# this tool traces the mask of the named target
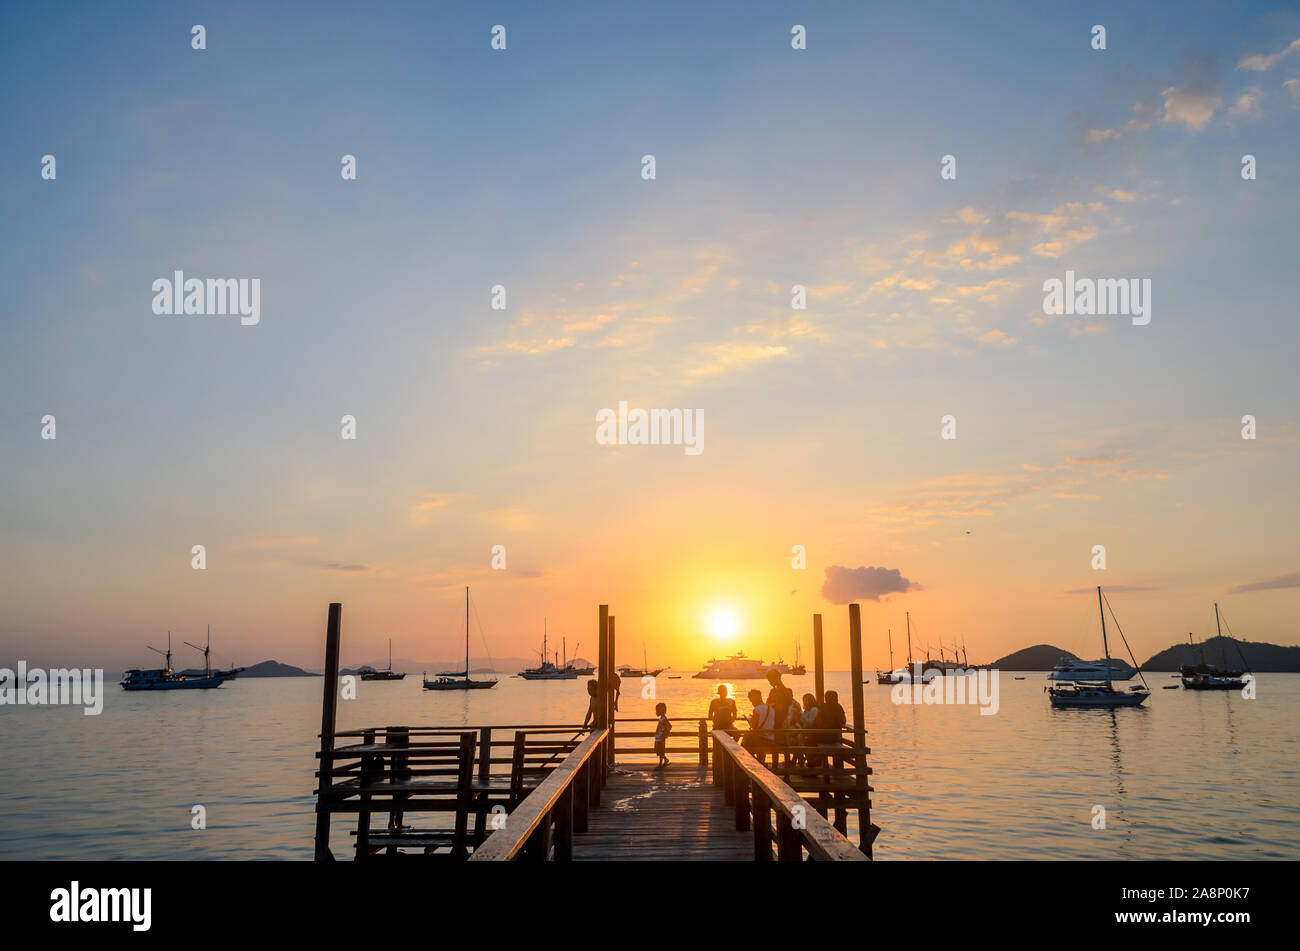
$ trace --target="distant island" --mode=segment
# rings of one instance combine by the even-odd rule
[[[239,674],[239,678],[276,677],[315,677],[323,675],[310,672],[295,666],[280,663],[274,660],[268,660],[248,667]]]
[[[1300,647],[1234,640],[1226,637],[1216,636],[1196,645],[1184,643],[1176,644],[1152,656],[1143,666],[1143,670],[1176,671],[1180,665],[1195,665],[1203,663],[1234,669],[1239,668],[1243,656],[1249,669],[1254,672],[1300,672]]]
[[[1061,662],[1062,658],[1075,661],[1081,660],[1072,653],[1051,645],[1040,644],[1014,652],[995,661],[989,666],[998,669],[1032,671],[1048,671]]]
[[[1231,638],[1217,636],[1195,645],[1184,643],[1176,644],[1155,654],[1141,666],[1145,671],[1177,671],[1180,665],[1195,665],[1204,662],[1227,668],[1239,667],[1243,656],[1249,669],[1254,672],[1300,672],[1300,648],[1253,642],[1234,642]],[[1070,652],[1048,644],[1040,644],[1011,653],[993,662],[990,667],[1007,670],[1049,671],[1063,659],[1082,660]],[[1112,663],[1117,667],[1132,668],[1112,652]]]

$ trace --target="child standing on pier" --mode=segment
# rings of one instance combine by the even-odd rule
[[[660,702],[655,706],[655,711],[658,717],[658,723],[655,735],[654,749],[659,758],[657,769],[662,769],[669,765],[669,761],[666,755],[666,740],[672,729],[672,725],[666,715],[667,708],[665,702]]]

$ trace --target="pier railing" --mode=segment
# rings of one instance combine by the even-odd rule
[[[715,779],[723,785],[726,803],[734,808],[737,831],[753,831],[755,861],[773,860],[773,843],[776,847],[776,858],[782,861],[802,861],[805,849],[811,859],[822,861],[865,861],[868,857],[782,779],[761,763],[724,730],[713,731]],[[807,747],[811,754],[826,756],[830,751],[825,747]],[[810,765],[808,771],[817,771],[818,767]]]
[[[604,758],[610,731],[603,729],[590,733],[538,787],[505,819],[503,827],[495,831],[471,856],[471,861],[512,861],[522,859],[567,861],[573,858],[573,834],[587,831],[589,808],[599,806],[605,766]]]
[[[466,726],[443,727],[388,726],[338,732],[322,738],[316,808],[328,838],[330,816],[355,816],[354,849],[358,860],[381,854],[392,856],[406,850],[463,858],[487,837],[489,821],[513,812],[576,747],[583,730],[572,725]],[[450,819],[417,829],[407,821],[419,813],[437,821],[439,813]],[[372,819],[378,817],[384,825],[372,828]]]

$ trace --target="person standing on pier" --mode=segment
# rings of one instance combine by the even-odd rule
[[[718,685],[717,690],[718,696],[711,701],[708,713],[713,729],[721,729],[731,731],[738,712],[736,701],[728,696],[728,689],[726,685]]]
[[[656,769],[664,769],[670,762],[666,755],[666,740],[672,729],[672,725],[666,716],[667,706],[663,701],[656,704],[655,710],[658,720],[655,736],[654,750],[660,759]]]
[[[595,679],[589,679],[587,682],[587,691],[590,697],[587,711],[582,724],[583,729],[587,728],[589,724],[594,728],[597,722],[597,713],[599,689],[599,681]]]
[[[765,704],[771,709],[775,719],[774,754],[774,766],[779,756],[779,748],[785,744],[785,735],[791,706],[794,701],[793,691],[782,682],[782,676],[779,670],[772,668],[767,673],[766,677],[771,687]]]

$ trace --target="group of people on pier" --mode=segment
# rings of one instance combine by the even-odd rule
[[[718,696],[711,701],[708,716],[714,729],[723,729],[740,738],[742,746],[763,763],[768,753],[773,755],[774,763],[784,747],[837,746],[840,741],[840,732],[848,720],[835,690],[826,691],[822,702],[818,702],[814,694],[806,692],[800,701],[782,681],[781,673],[773,668],[766,675],[770,688],[765,699],[760,689],[752,689],[746,694],[753,710],[745,719],[749,728],[742,733],[733,726],[739,717],[736,701],[729,696],[726,684],[717,686]],[[792,765],[802,765],[809,760],[804,752],[788,754]]]
[[[839,746],[842,732],[847,723],[847,715],[839,700],[837,691],[827,690],[820,704],[813,693],[805,693],[800,701],[783,682],[781,672],[773,668],[765,675],[770,687],[766,698],[759,689],[752,689],[746,694],[753,711],[743,718],[749,729],[741,730],[735,725],[741,718],[735,698],[730,697],[725,683],[717,686],[717,697],[711,701],[707,716],[714,729],[720,729],[739,739],[743,747],[761,762],[771,753],[774,766],[780,754],[788,747]],[[667,717],[667,707],[663,702],[656,704],[655,712],[658,719],[655,743],[661,769],[669,764],[665,754],[666,740],[673,727]],[[787,765],[823,766],[826,758],[799,751],[787,753]],[[595,722],[599,690],[598,680],[592,679],[586,684],[590,699],[583,727]],[[613,709],[617,710],[621,682],[615,673],[609,688]]]

